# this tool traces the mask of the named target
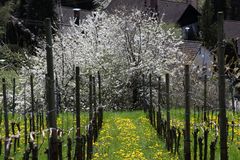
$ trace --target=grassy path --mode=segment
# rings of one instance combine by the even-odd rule
[[[148,120],[142,112],[120,112],[116,113],[105,113],[104,117],[105,117],[102,131],[100,133],[98,141],[94,145],[94,160],[170,160],[172,159],[177,160],[178,158],[169,153],[164,147],[164,143],[161,142],[158,138],[155,130],[153,129]]]

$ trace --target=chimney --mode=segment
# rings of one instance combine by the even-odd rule
[[[198,9],[198,0],[186,0],[187,5],[188,4],[191,4],[194,8]]]
[[[80,9],[78,8],[74,8],[73,10],[75,23],[77,25],[79,25],[80,15]]]
[[[148,7],[147,2],[147,0],[144,0],[144,9],[146,9]]]
[[[158,11],[158,0],[151,0],[150,5],[150,6],[152,10],[152,11],[157,13]]]

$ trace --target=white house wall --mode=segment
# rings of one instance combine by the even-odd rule
[[[211,54],[209,50],[202,46],[199,49],[199,50],[195,58],[193,63],[195,67],[199,68],[200,70],[204,67],[206,66],[208,70],[207,73],[208,76],[211,76],[211,72],[210,70],[212,67],[214,59],[212,54]]]

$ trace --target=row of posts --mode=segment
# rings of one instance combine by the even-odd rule
[[[82,149],[76,148],[76,156],[77,160],[85,159],[85,139],[87,139],[87,160],[92,159],[93,147],[93,141],[96,141],[97,135],[102,125],[103,117],[103,109],[101,105],[101,78],[98,72],[99,86],[99,107],[96,106],[96,91],[95,78],[90,75],[89,78],[89,122],[87,134],[86,138],[80,135],[80,103],[79,80],[79,69],[77,66],[76,71],[76,107],[77,115],[76,113],[77,123],[77,146]],[[56,114],[54,106],[55,106],[54,89],[54,81],[53,66],[52,43],[51,22],[49,18],[46,18],[46,34],[47,48],[46,46],[47,54],[47,94],[48,114],[49,112],[48,121],[48,127],[54,129],[50,138],[49,147],[49,160],[58,160],[58,142],[56,128],[57,128],[56,119]],[[71,145],[69,140],[67,145]],[[94,109],[92,106],[94,103]]]
[[[103,112],[101,96],[101,77],[98,71],[98,78],[99,104],[97,108],[96,84],[95,79],[91,74],[89,77],[89,123],[87,132],[87,136],[81,135],[80,128],[80,87],[79,83],[80,79],[79,74],[79,67],[76,67],[76,94],[75,92],[76,100],[76,124],[77,128],[76,139],[76,153],[74,157],[78,160],[82,160],[86,159],[88,160],[92,159],[93,149],[93,144],[97,139],[100,128],[101,130],[103,119]],[[52,36],[51,21],[48,17],[45,22],[46,32],[46,40],[47,44],[46,48],[47,54],[47,63],[46,86],[46,90],[47,112],[47,126],[51,133],[49,137],[49,146],[47,151],[48,159],[51,160],[62,160],[62,148],[61,150],[62,142],[58,140],[59,130],[57,126],[56,116],[57,117],[55,102],[55,85],[53,68],[52,40]],[[6,86],[6,82],[4,78],[2,79],[3,89],[3,98],[4,120],[5,132],[4,159],[6,160],[10,157],[11,138],[9,132],[8,108],[7,99]],[[27,122],[26,113],[24,113],[25,140],[25,147],[24,160],[30,159],[29,158],[30,153],[32,153],[32,159],[38,160],[38,146],[32,141],[29,142],[30,149],[26,149],[27,139],[28,139],[27,130]],[[35,136],[34,134],[35,130],[35,122],[34,115],[35,110],[33,86],[33,74],[30,78],[31,90],[31,107],[30,130],[34,139]],[[70,146],[68,152],[68,160],[72,159],[71,156],[71,145],[72,143],[70,138],[68,138],[68,146]],[[15,138],[14,146],[19,142],[20,136]],[[13,117],[15,113],[15,106],[13,106]],[[13,92],[15,96],[15,86]],[[13,128],[13,135],[15,135],[15,132]],[[87,142],[87,147],[84,146]],[[15,79],[14,81],[14,87],[15,85]],[[12,103],[15,105],[15,102]],[[44,117],[41,118],[44,119]]]
[[[97,139],[99,131],[102,127],[103,119],[103,112],[101,96],[101,80],[100,71],[97,75],[98,79],[98,97],[99,101],[97,106],[96,79],[91,74],[89,77],[89,123],[87,133],[87,135],[81,135],[80,128],[80,84],[79,67],[76,67],[76,94],[75,92],[76,101],[75,105],[76,109],[76,148],[74,157],[78,160],[82,160],[86,159],[90,160],[92,158],[93,148],[93,144]],[[40,114],[38,110],[35,114],[36,109],[34,97],[34,82],[33,75],[30,76],[31,100],[31,115],[29,119],[29,123],[30,133],[27,133],[28,127],[26,112],[26,102],[24,102],[24,126],[25,148],[25,152],[23,158],[25,160],[29,159],[31,154],[33,160],[38,160],[38,143],[36,144],[34,139],[39,137],[35,133],[44,128],[44,113]],[[7,97],[6,82],[4,78],[2,79],[3,97],[4,120],[5,130],[4,159],[9,159],[10,155],[12,140],[14,140],[14,153],[16,153],[16,148],[20,146],[20,122],[12,122],[10,127],[9,124],[9,122]],[[59,160],[63,159],[62,158],[62,142],[57,138],[57,155]],[[71,155],[72,141],[70,137],[68,137],[68,160],[72,159]],[[0,155],[2,152],[2,138],[0,141]],[[13,106],[12,116],[14,117],[15,112],[14,105]],[[15,78],[13,81],[13,92],[15,89]],[[51,156],[49,150],[47,150],[49,160]],[[57,132],[58,136],[62,129],[58,129]],[[12,129],[12,136],[10,136],[10,128]],[[13,98],[13,104],[15,104],[15,99]],[[18,131],[15,131],[15,126],[17,127]],[[30,145],[27,149],[27,142]],[[26,101],[26,96],[23,100]],[[51,132],[54,130],[50,128]],[[13,93],[14,97],[15,97],[15,93]],[[87,142],[87,148],[85,146]],[[36,116],[37,118],[35,122]],[[51,133],[50,139],[52,135]]]
[[[185,78],[184,83],[185,89],[184,94],[185,92],[185,125],[183,130],[175,126],[170,125],[171,120],[170,117],[170,97],[169,88],[170,84],[169,79],[169,74],[165,75],[166,83],[163,88],[161,81],[161,77],[158,77],[158,83],[157,87],[158,93],[158,102],[156,107],[153,106],[152,75],[149,75],[149,106],[144,108],[145,112],[147,112],[151,124],[156,130],[158,134],[161,139],[165,139],[167,149],[173,153],[179,153],[179,149],[181,140],[182,133],[183,131],[184,145],[184,156],[185,160],[191,160],[191,147],[190,114],[191,113],[190,104],[191,97],[190,96],[190,80],[189,67],[187,64],[185,67]],[[202,160],[202,159],[207,160],[208,154],[208,133],[209,133],[208,129],[204,129],[204,133],[203,138],[198,136],[198,132],[199,132],[198,128],[194,128],[193,135],[193,145],[194,150],[193,154],[194,160],[198,159],[197,157]],[[213,140],[210,145],[210,160],[214,160],[215,158],[216,145],[218,140],[218,135]],[[166,121],[162,117],[162,107],[164,104],[166,107]],[[197,156],[197,148],[199,148],[199,153]],[[161,90],[165,87],[165,91]]]
[[[150,73],[149,78],[149,90],[150,94],[149,105],[148,109],[144,104],[144,112],[148,111],[148,115],[150,122],[156,129],[159,135],[164,137],[166,139],[166,143],[167,149],[173,151],[173,146],[175,143],[175,153],[179,151],[179,146],[181,135],[181,131],[173,126],[172,128],[170,125],[170,105],[169,82],[169,74],[166,74],[165,98],[165,102],[164,102],[161,90],[161,77],[158,78],[158,97],[157,112],[157,116],[155,119],[155,110],[153,106],[152,93],[152,76]],[[218,16],[218,69],[219,77],[218,75],[219,93],[219,117],[220,139],[220,156],[221,160],[228,160],[227,137],[227,125],[226,110],[225,89],[224,56],[223,30],[223,13],[219,11]],[[190,84],[190,80],[189,67],[187,64],[185,67],[185,78],[184,82],[185,90],[185,126],[183,131],[184,139],[184,160],[191,160],[191,143],[190,120]],[[202,159],[207,160],[208,144],[208,129],[204,130],[204,138],[198,137],[198,130],[196,127],[193,134],[194,142],[194,150],[193,154],[194,160],[198,159],[197,158],[197,146],[199,143],[199,158]],[[214,160],[217,141],[218,138],[217,135],[210,145],[210,160]],[[208,120],[207,119],[206,112],[206,78],[205,74],[204,93],[204,121]],[[161,111],[161,104],[165,103],[166,109],[167,120],[165,122],[162,118]],[[203,153],[203,140],[204,142],[204,156]],[[146,93],[143,94],[146,95]]]

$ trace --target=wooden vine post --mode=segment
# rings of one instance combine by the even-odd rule
[[[91,73],[90,72],[89,79],[89,122],[87,134],[87,160],[91,160],[92,158],[92,153],[93,149],[92,151],[93,137],[93,122],[92,124],[93,116],[93,77]]]
[[[145,84],[146,86],[145,81],[145,76],[143,73],[142,78],[142,87],[143,95],[142,100],[143,98],[142,103],[144,112],[146,113],[147,111],[146,104],[147,106],[146,101],[146,91]]]
[[[96,142],[98,134],[97,131],[98,133],[98,127],[97,123],[98,125],[98,121],[97,106],[97,100],[96,85],[96,80],[95,75],[92,80],[93,84],[92,82],[93,96],[93,105],[94,109],[93,122],[93,138],[94,142]]]
[[[30,79],[31,93],[31,122],[32,126],[31,124],[30,129],[31,132],[35,132],[35,117],[34,116],[35,108],[34,104],[35,106],[34,101],[34,89],[33,78],[33,74],[30,75]]]
[[[75,106],[76,104],[76,123],[77,129],[76,138],[77,136],[76,140],[77,144],[76,142],[76,159],[79,160],[81,159],[81,154],[80,150],[81,146],[81,140],[80,136],[81,138],[80,127],[80,86],[79,82],[80,80],[79,71],[79,67],[76,67],[76,75],[75,79],[76,87],[75,92],[76,102]]]
[[[35,118],[34,114],[35,110],[34,89],[34,81],[33,83],[34,78],[33,74],[30,75],[30,79],[31,95],[31,116],[30,120],[31,124],[30,128],[30,132],[32,132],[33,138],[35,138]],[[37,147],[34,143],[34,139],[32,139],[30,141],[30,148],[32,152],[32,158],[33,160],[37,160],[38,158],[38,154]]]
[[[47,44],[46,48],[47,54],[47,69],[46,82],[47,94],[46,99],[47,97],[47,102],[48,116],[47,114],[48,122],[48,127],[50,130],[51,136],[50,134],[49,145],[49,150],[48,152],[49,160],[58,160],[58,146],[57,131],[56,112],[55,102],[55,98],[54,91],[55,93],[54,80],[53,60],[52,47],[52,33],[51,22],[50,18],[46,18],[45,22],[46,28],[46,40]]]
[[[161,77],[158,77],[158,104],[157,119],[157,131],[160,136],[162,135],[161,130],[162,132],[161,125],[162,121],[161,112],[161,97],[162,99],[161,90]]]
[[[208,133],[209,133],[208,129],[205,129],[204,132],[204,160],[208,160]]]
[[[169,152],[170,148],[170,94],[169,96],[170,92],[169,89],[170,87],[169,74],[167,74],[165,75],[166,83],[166,104],[167,118],[167,122],[166,126],[167,132],[166,131],[167,135],[167,148]]]
[[[4,78],[2,79],[3,91],[3,104],[4,114],[4,118],[5,134],[5,144],[4,151],[5,149],[4,154],[4,160],[8,160],[10,152],[10,144],[9,139],[10,141],[9,137],[10,139],[9,134],[9,130],[8,115],[7,100],[6,86],[6,82]]]
[[[13,105],[13,109],[12,116],[14,118],[15,113],[16,101],[15,103],[16,97],[15,99],[16,95],[16,80],[17,79],[13,78],[13,99],[12,100],[13,104],[11,105]]]
[[[93,112],[92,99],[92,76],[90,73],[89,78],[89,122],[92,120],[93,116]]]
[[[185,85],[184,83],[185,89],[185,127],[184,132],[185,130],[184,137],[184,154],[185,160],[191,160],[191,150],[190,143],[191,145],[190,138],[190,91],[189,93],[190,89],[190,80],[189,69],[189,65],[186,65],[185,68]]]
[[[26,85],[24,85],[24,142],[25,146],[24,144],[25,148],[24,150],[26,151],[27,147],[28,140],[27,131],[28,133],[27,126],[28,128],[27,122],[27,118],[26,103]]]
[[[102,103],[101,92],[101,78],[100,71],[98,71],[98,97],[100,107]]]
[[[206,66],[203,70],[204,74],[204,104],[203,109],[204,117],[203,115],[204,118],[203,119],[205,123],[207,120],[207,70]]]
[[[97,101],[96,88],[96,79],[97,78],[93,77],[92,82],[93,96],[93,111],[96,112],[97,112]]]
[[[218,59],[219,77],[218,87],[219,89],[219,105],[220,113],[219,111],[220,138],[220,159],[223,160],[228,160],[228,156],[227,139],[227,126],[226,109],[225,90],[225,72],[224,74],[225,69],[224,64],[225,66],[225,57],[224,52],[225,48],[223,40],[224,36],[223,35],[224,30],[223,29],[223,25],[224,17],[223,12],[218,12],[218,18],[217,23],[218,27]]]
[[[152,76],[150,73],[149,78],[149,83],[150,97],[150,104],[148,109],[149,113],[149,118],[152,126],[153,124],[153,109],[152,94]]]
[[[101,76],[99,70],[98,72],[98,95],[99,105],[98,110],[99,114],[98,121],[98,130],[100,130],[102,126],[103,116],[103,112],[102,101],[102,97],[101,93],[102,95],[101,88]]]

